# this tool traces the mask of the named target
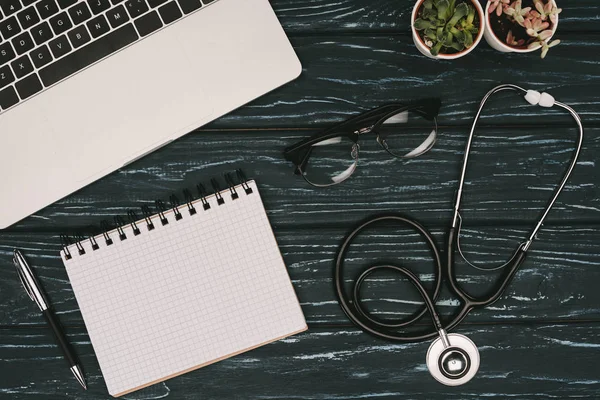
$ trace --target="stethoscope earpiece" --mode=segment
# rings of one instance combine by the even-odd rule
[[[427,353],[426,360],[428,369],[432,376],[439,382],[448,386],[458,386],[466,383],[474,377],[478,370],[480,362],[480,358],[478,350],[476,346],[470,339],[463,335],[457,334],[447,334],[442,330],[439,337],[432,342]]]

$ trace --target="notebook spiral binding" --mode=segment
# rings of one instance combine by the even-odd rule
[[[123,228],[127,226],[131,227],[134,237],[143,233],[139,225],[142,220],[148,232],[157,228],[151,217],[158,216],[161,226],[194,216],[201,212],[210,210],[211,206],[207,198],[214,195],[219,206],[226,202],[223,194],[229,192],[232,202],[240,198],[238,190],[240,185],[246,195],[252,194],[253,190],[248,184],[248,180],[241,169],[236,169],[235,173],[238,183],[236,184],[231,173],[224,174],[227,189],[221,189],[218,179],[211,178],[212,193],[209,193],[201,183],[195,185],[199,195],[195,198],[190,190],[184,188],[183,193],[184,204],[188,212],[185,216],[180,209],[182,204],[174,193],[170,196],[168,206],[161,200],[155,200],[155,212],[147,205],[140,207],[143,216],[140,220],[134,210],[128,210],[127,217],[127,222],[120,216],[114,216],[114,222],[115,228],[112,228],[109,222],[105,220],[100,223],[102,235],[92,235],[86,238],[81,235],[68,236],[64,234],[60,235],[63,246],[63,250],[66,260],[72,259],[74,255],[68,248],[75,244],[79,256],[84,256],[87,252],[81,243],[87,240],[91,243],[92,252],[100,248],[96,238],[100,236],[106,246],[111,246],[115,240],[126,241],[128,237]],[[164,213],[173,210],[173,215],[170,220]],[[197,210],[198,203],[193,205],[199,199],[202,210]],[[113,234],[116,229],[117,236]]]

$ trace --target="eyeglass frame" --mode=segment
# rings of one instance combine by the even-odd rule
[[[284,157],[296,166],[294,173],[303,177],[308,184],[317,187],[329,187],[343,182],[353,175],[354,171],[347,177],[340,181],[322,185],[311,182],[305,177],[302,168],[307,164],[314,144],[343,135],[347,136],[354,144],[351,149],[355,161],[355,166],[358,166],[358,155],[360,148],[358,142],[361,135],[372,133],[376,133],[376,140],[383,149],[395,158],[406,159],[416,158],[429,151],[435,144],[438,129],[437,118],[441,104],[441,100],[436,98],[428,98],[405,104],[397,103],[386,104],[360,114],[300,141],[284,150]],[[392,116],[405,111],[415,111],[420,114],[426,119],[434,122],[436,137],[428,147],[416,154],[407,156],[401,156],[393,153],[388,147],[384,137],[380,135],[379,128]]]

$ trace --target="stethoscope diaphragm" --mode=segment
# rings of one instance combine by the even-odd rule
[[[426,358],[426,363],[429,371],[434,378],[439,382],[448,386],[458,386],[466,383],[474,377],[478,370],[480,362],[480,356],[477,348],[473,341],[463,335],[452,333],[446,335],[449,346],[444,344],[442,336],[433,341],[428,350]]]

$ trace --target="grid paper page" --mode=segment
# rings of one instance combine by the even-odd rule
[[[224,205],[218,205],[215,196],[208,197],[211,209],[203,210],[201,203],[195,201],[196,215],[190,216],[186,205],[179,208],[184,218],[176,222],[173,211],[164,213],[170,223],[163,226],[158,216],[151,218],[156,228],[149,232],[143,219],[137,224],[142,233],[135,237],[129,224],[124,230],[128,239],[121,241],[116,230],[109,233],[114,244],[107,246],[101,234],[96,239],[101,249],[93,251],[89,240],[81,242],[87,254],[79,255],[76,246],[68,247],[73,259],[68,260],[61,254],[110,394],[119,396],[210,363],[307,329],[306,323],[270,226],[255,181],[248,181],[253,193],[247,195],[241,186],[236,187],[240,199],[232,200],[228,190],[221,192],[225,200]]]

